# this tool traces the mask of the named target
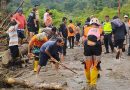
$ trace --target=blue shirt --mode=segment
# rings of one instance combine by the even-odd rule
[[[55,55],[59,53],[58,52],[62,53],[62,47],[57,45],[56,42],[57,41],[48,41],[42,45],[40,49],[40,51],[44,53],[46,49],[50,52],[51,55]]]

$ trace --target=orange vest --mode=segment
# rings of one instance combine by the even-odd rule
[[[84,26],[84,37],[87,37],[88,33],[88,31],[92,28],[89,26]]]
[[[30,46],[35,46],[40,47],[47,41],[48,41],[47,37],[44,37],[42,41],[39,41],[36,36],[37,35],[33,36],[30,42],[29,43]]]
[[[72,33],[70,33],[68,28],[68,37],[71,36],[75,36],[75,26],[75,25],[71,23],[67,26],[70,27],[74,30],[74,32]]]
[[[129,27],[130,25],[130,19],[128,23],[129,23]]]
[[[85,26],[84,29],[84,37],[86,38],[88,35],[89,30],[93,27],[89,26]],[[99,26],[100,34],[104,33],[103,32],[103,30],[101,26]]]

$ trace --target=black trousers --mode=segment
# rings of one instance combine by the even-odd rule
[[[74,46],[74,36],[70,36],[68,37],[70,48],[73,48]]]
[[[19,50],[18,45],[13,45],[15,46],[9,46],[9,47],[11,54],[12,58],[14,59],[18,57],[19,57]]]
[[[35,27],[36,31],[35,29],[35,34],[38,34],[39,28],[39,21],[36,21],[37,27]]]
[[[106,52],[109,52],[109,45],[110,45],[112,52],[114,50],[114,46],[112,42],[112,34],[105,34],[104,37],[104,42],[106,50]]]
[[[64,38],[64,42],[63,51],[63,55],[66,55],[67,43],[67,38],[68,37]]]

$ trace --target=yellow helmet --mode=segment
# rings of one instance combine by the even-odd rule
[[[100,23],[98,19],[97,18],[93,18],[90,20],[90,24],[95,24],[100,25]]]

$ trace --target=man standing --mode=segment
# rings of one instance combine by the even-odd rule
[[[111,22],[109,20],[109,16],[105,16],[105,21],[103,25],[104,37],[104,42],[106,50],[105,54],[109,53],[109,44],[111,48],[112,53],[114,49],[114,47],[112,41],[112,29]]]
[[[36,13],[37,9],[35,8],[33,8],[31,13],[29,15],[27,23],[29,33],[30,39],[32,38],[35,33],[36,35],[37,30],[36,17]]]
[[[74,47],[74,42],[75,30],[75,26],[72,21],[73,20],[69,20],[68,31],[68,37],[70,48],[71,49],[75,48]]]
[[[44,14],[44,18],[43,19],[44,25],[45,25],[47,18],[47,17],[49,14],[49,9],[46,9],[46,12]]]
[[[129,38],[129,46],[128,51],[128,55],[130,55],[130,26],[129,19],[127,15],[124,15],[124,22],[126,27],[127,33],[128,31],[126,38],[126,45],[127,43],[127,38]]]
[[[39,16],[38,5],[35,5],[36,10],[35,15],[36,13],[36,23],[37,25],[35,34],[38,34],[39,28]]]
[[[62,36],[64,40],[63,53],[65,57],[66,54],[67,42],[68,32],[67,27],[66,23],[67,25],[67,19],[68,18],[64,17],[62,19],[62,25],[61,23],[59,30],[61,38]]]
[[[26,20],[26,19],[24,15],[23,16],[23,11],[21,7],[13,17],[15,19],[20,23],[18,26],[17,33],[18,31],[18,36],[20,39],[20,44],[24,43],[23,42],[24,37],[25,39],[24,30],[26,27],[26,23],[27,25]]]
[[[48,13],[50,14],[47,14],[47,18],[45,24],[46,27],[48,27],[52,28],[53,24],[52,17],[52,13]]]
[[[114,16],[113,18],[112,25],[112,29],[113,31],[112,32],[114,36],[114,38],[115,46],[114,46],[117,53],[116,58],[117,59],[119,59],[120,58],[122,53],[123,45],[125,38],[125,37],[127,33],[125,25],[118,17],[119,16]]]

